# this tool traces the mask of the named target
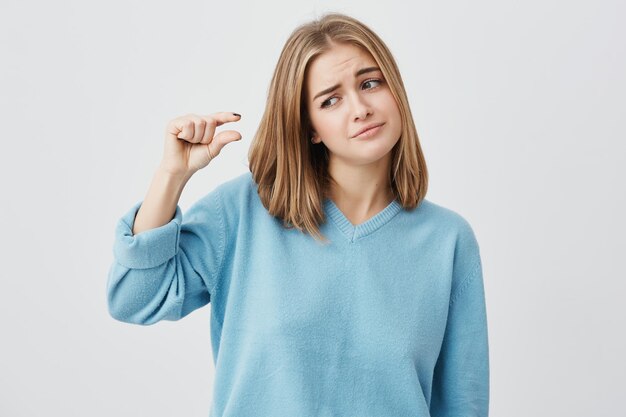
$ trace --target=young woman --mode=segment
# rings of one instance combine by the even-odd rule
[[[177,201],[191,175],[209,164],[226,144],[242,137],[230,129],[215,135],[216,126],[239,120],[239,114],[223,112],[204,116],[189,114],[168,123],[163,159],[144,200],[135,204],[117,223],[113,260],[108,279],[108,305],[112,318],[146,326],[162,320],[178,320],[204,305],[211,304],[211,339],[216,372],[211,413],[212,417],[273,416],[488,416],[489,364],[487,323],[480,251],[473,229],[460,214],[426,200],[427,170],[398,67],[384,42],[363,23],[342,14],[330,14],[296,28],[283,47],[271,84],[266,109],[249,151],[250,171],[220,185],[197,202],[183,215]]]

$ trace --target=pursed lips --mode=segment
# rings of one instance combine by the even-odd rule
[[[367,132],[368,131],[376,128],[383,125],[385,123],[378,123],[369,127],[364,130],[359,132],[355,135],[352,137],[355,138],[362,134]]]

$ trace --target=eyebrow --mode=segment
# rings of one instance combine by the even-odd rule
[[[376,67],[367,67],[359,70],[355,73],[355,77],[357,77],[360,75],[371,72],[376,71],[380,71],[380,68]],[[321,96],[329,93],[335,90],[339,87],[340,87],[340,84],[336,84],[318,93],[313,99],[314,100]]]

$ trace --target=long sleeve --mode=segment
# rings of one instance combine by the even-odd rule
[[[107,301],[110,315],[117,320],[142,325],[149,325],[162,320],[179,320],[195,310],[209,303],[218,279],[225,249],[225,232],[218,191],[214,190],[196,203],[183,215],[178,205],[173,219],[165,225],[133,235],[132,230],[135,218],[142,202],[138,202],[118,221],[115,231],[113,250],[114,260],[109,270],[107,284]]]
[[[454,287],[451,295],[447,323],[440,353],[434,371],[433,386],[430,409],[431,417],[487,417],[489,410],[489,362],[488,331],[484,287],[481,261],[474,235],[470,233],[465,246],[469,248],[469,252],[462,253],[463,258],[458,263],[463,274],[459,276],[458,284]]]

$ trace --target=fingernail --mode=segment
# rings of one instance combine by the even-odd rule
[[[241,117],[241,115],[237,113],[231,113],[236,116]]]

